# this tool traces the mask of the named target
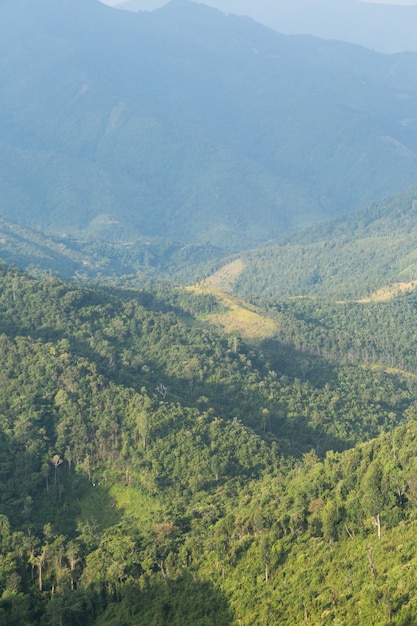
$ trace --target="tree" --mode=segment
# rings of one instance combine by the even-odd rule
[[[384,506],[386,504],[388,495],[385,488],[384,471],[380,461],[376,460],[371,465],[365,476],[364,483],[364,492],[362,501],[364,510],[367,515],[371,516],[373,525],[376,526],[378,538],[381,539],[381,513]]]
[[[51,461],[54,467],[55,471],[55,484],[59,483],[58,472],[58,468],[63,462],[63,461],[60,456],[61,455],[55,454],[52,458],[52,460]]]

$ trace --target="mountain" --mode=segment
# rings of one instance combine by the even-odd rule
[[[120,283],[143,285],[151,281],[169,280],[174,283],[193,283],[210,273],[211,268],[224,257],[224,251],[209,244],[189,244],[185,246],[183,242],[156,238],[125,243],[106,241],[89,237],[83,238],[66,235],[47,235],[38,230],[31,229],[0,218],[0,247],[2,259],[34,275],[45,273],[56,275],[69,280],[84,281],[89,280],[112,281],[116,279]]]
[[[371,200],[417,182],[416,94],[414,80],[417,55],[386,57],[357,47],[308,38],[282,36],[253,22],[182,0],[175,0],[156,12],[133,15],[107,7],[94,0],[4,0],[0,7],[0,98],[1,214],[5,220],[53,234],[76,234],[118,243],[133,243],[155,237],[187,243],[208,243],[232,251],[258,244],[291,229],[358,207]]]
[[[327,221],[300,232],[287,235],[278,241],[240,255],[225,265],[207,279],[207,283],[247,298],[265,297],[275,299],[285,296],[317,296],[334,299],[388,299],[392,296],[413,291],[416,287],[417,268],[416,261],[417,233],[417,189],[413,187],[404,192],[375,202],[356,212]]]
[[[267,26],[285,34],[309,34],[326,39],[338,40],[357,44],[386,53],[392,53],[404,51],[417,51],[417,6],[407,6],[385,3],[371,3],[355,0],[340,0],[336,3],[331,0],[294,0],[290,3],[278,2],[271,0],[210,0],[195,0],[225,12],[240,15],[246,15]],[[129,0],[117,3],[117,8],[134,11],[155,9],[165,4],[165,0]]]
[[[192,290],[99,288],[66,284],[47,274],[38,280],[1,263],[0,268],[0,345],[2,357],[0,396],[0,626],[104,626],[145,624],[184,626],[214,624],[256,626],[273,623],[291,626],[305,622],[356,625],[416,622],[416,593],[414,581],[417,508],[416,471],[416,339],[417,306],[402,297],[390,308],[372,303],[358,306],[358,329],[374,341],[375,353],[363,364],[353,326],[342,325],[339,313],[326,309],[327,355],[314,353],[314,312],[292,300],[275,315],[201,288]],[[258,332],[263,317],[266,331],[243,339],[242,315],[250,325],[256,315]],[[402,342],[387,343],[388,320],[395,324]],[[288,331],[285,343],[274,340],[274,331]],[[408,359],[405,373],[394,369],[404,355]]]

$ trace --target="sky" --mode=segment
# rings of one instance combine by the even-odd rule
[[[363,0],[361,1],[366,1],[368,3],[381,4],[396,5],[409,6],[413,5],[417,5],[417,0],[367,0]]]
[[[417,5],[417,1],[415,0],[397,0],[399,1],[393,0],[361,0],[369,3],[380,4],[400,5],[407,6],[413,5]]]
[[[406,6],[417,5],[417,0],[362,0],[360,1],[375,4],[383,4],[401,6]],[[169,0],[143,0],[137,3],[143,5],[144,10],[146,10],[147,6],[152,7],[163,6]],[[115,6],[124,1],[122,0],[100,0],[105,4],[111,6]],[[254,4],[257,0],[253,0]]]

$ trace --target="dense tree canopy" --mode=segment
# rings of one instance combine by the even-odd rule
[[[111,624],[296,624],[306,620],[350,624],[360,610],[361,624],[406,623],[415,620],[412,547],[417,516],[417,487],[415,483],[416,389],[413,376],[382,367],[386,355],[403,360],[406,337],[412,342],[413,301],[406,298],[371,313],[368,326],[363,323],[366,305],[358,312],[306,301],[282,303],[268,312],[280,318],[280,334],[258,346],[223,334],[206,323],[221,304],[213,294],[164,289],[135,290],[69,286],[48,275],[36,280],[2,264],[0,299],[0,347],[2,358],[0,396],[0,624],[43,624],[107,626]],[[396,328],[404,327],[404,340],[385,343],[388,316],[396,314]],[[373,338],[375,356],[364,361],[365,339]],[[410,373],[416,367],[410,351],[406,364]],[[356,327],[363,332],[354,352]]]

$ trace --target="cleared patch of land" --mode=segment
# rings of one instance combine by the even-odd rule
[[[245,264],[243,259],[239,258],[223,267],[205,280],[203,284],[227,292],[233,290],[236,281],[245,268]]]
[[[230,296],[215,288],[204,283],[200,285],[187,288],[195,293],[208,293],[214,295],[218,301],[219,305],[219,309],[215,312],[205,315],[200,318],[203,322],[220,327],[228,334],[235,332],[239,334],[242,338],[248,341],[259,341],[274,335],[277,328],[277,322],[267,317],[256,307],[235,297]]]
[[[362,303],[379,302],[388,301],[398,296],[410,293],[417,288],[417,279],[409,282],[401,282],[395,283],[389,286],[384,287],[378,290],[373,294],[370,297],[359,300],[358,302]]]

